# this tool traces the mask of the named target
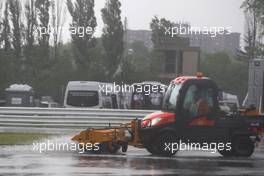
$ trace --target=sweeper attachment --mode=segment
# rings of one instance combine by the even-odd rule
[[[143,148],[143,146],[139,141],[139,132],[138,128],[140,127],[140,120],[135,119],[128,123],[120,125],[120,127],[112,128],[111,127],[103,129],[89,129],[82,131],[77,135],[72,138],[72,140],[84,145],[86,144],[90,144],[95,145],[96,143],[99,147],[98,148],[93,150],[93,152],[104,152],[106,151],[110,153],[114,153],[118,152],[121,147],[122,151],[122,152],[126,152],[128,147],[128,145],[134,146],[139,148]]]

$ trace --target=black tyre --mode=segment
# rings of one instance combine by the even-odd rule
[[[122,148],[122,152],[127,152],[128,146],[128,144],[123,144],[121,150]]]
[[[148,152],[154,155],[158,155],[158,152],[157,151],[152,144],[149,144],[144,146]]]
[[[223,149],[225,150],[218,150],[218,151],[222,156],[226,157],[230,157],[235,156],[235,154],[233,150],[229,150]]]
[[[235,156],[245,157],[249,157],[253,154],[255,147],[254,143],[250,138],[249,136],[239,136],[235,138],[232,143],[232,149],[234,152]]]
[[[107,151],[107,143],[105,142],[99,144],[99,149],[97,150],[96,151],[93,147],[93,150],[91,152],[95,154],[97,154],[106,153]]]
[[[225,157],[230,157],[235,156],[235,153],[232,146],[232,143],[228,142],[231,144],[229,147],[225,147],[222,149],[217,149],[220,154]]]
[[[114,154],[118,152],[121,147],[121,146],[112,142],[107,142],[107,150],[109,153]]]
[[[120,146],[115,144],[111,142],[102,142],[101,144],[100,142],[99,149],[100,150],[92,150],[92,153],[99,154],[105,153],[106,154],[110,153],[113,154],[118,152],[120,148]]]
[[[158,137],[155,142],[155,145],[153,147],[154,151],[158,153],[157,154],[164,156],[169,156],[169,157],[174,155],[176,154],[178,150],[172,150],[172,145],[177,142],[177,140],[173,135],[168,132],[164,133],[161,133]]]

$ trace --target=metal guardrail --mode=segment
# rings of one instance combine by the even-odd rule
[[[103,109],[92,109],[70,108],[30,108],[4,107],[0,107],[0,132],[40,132],[61,133],[67,131],[79,131],[80,129],[93,128],[104,128],[109,126],[110,123],[112,127],[120,126],[120,124],[128,122],[133,119],[140,119],[154,111],[144,110]]]

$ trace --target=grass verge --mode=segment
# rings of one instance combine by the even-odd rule
[[[40,140],[47,137],[51,136],[51,134],[47,134],[29,133],[0,133],[0,145],[17,145],[32,144],[33,141]]]

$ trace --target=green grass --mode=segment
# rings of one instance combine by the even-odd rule
[[[28,144],[32,144],[33,141],[40,140],[48,137],[52,135],[48,134],[44,134],[30,133],[0,133],[0,145],[19,145]]]

